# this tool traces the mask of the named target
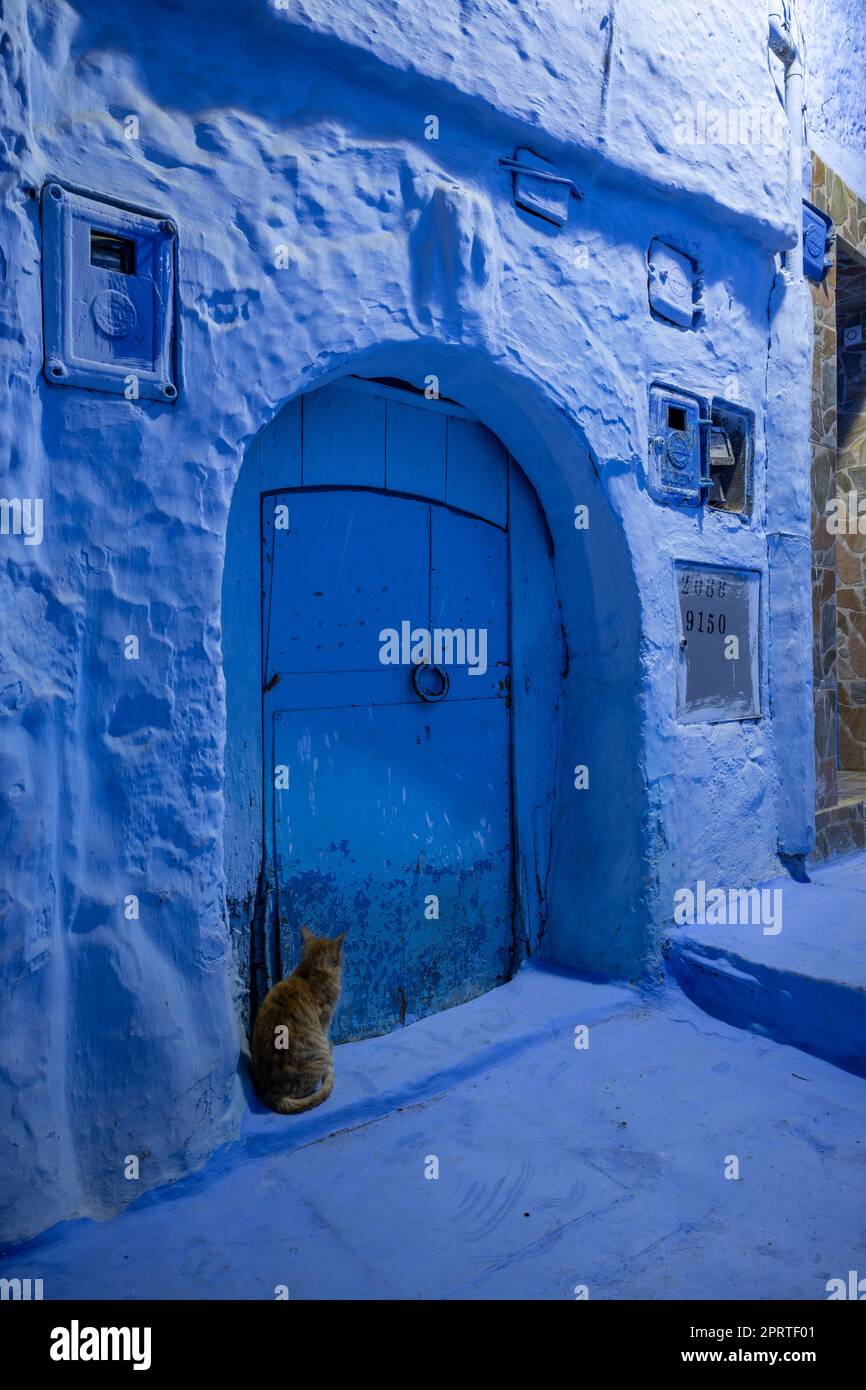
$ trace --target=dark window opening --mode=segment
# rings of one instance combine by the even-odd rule
[[[672,406],[668,406],[668,428],[677,431],[684,432],[686,429],[686,414],[683,408]]]
[[[841,239],[837,246],[836,284],[837,372],[837,470],[843,472],[860,465],[858,449],[866,400],[866,262]]]
[[[752,498],[752,474],[754,421],[752,414],[715,398],[712,403],[711,422],[707,443],[710,483],[707,501],[711,508],[745,516],[750,515]]]
[[[134,240],[91,229],[90,240],[90,259],[91,265],[126,275],[135,275],[135,244]]]

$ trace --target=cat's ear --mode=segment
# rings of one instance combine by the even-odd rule
[[[333,950],[335,959],[340,960],[342,951],[342,947],[345,935],[345,931],[333,939]]]
[[[301,938],[303,943],[306,944],[314,940],[315,940],[315,935],[305,923],[301,927]]]

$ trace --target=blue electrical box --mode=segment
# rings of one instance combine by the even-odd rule
[[[42,191],[43,251],[44,375],[51,384],[79,387],[169,402],[178,398],[174,367],[174,294],[177,233],[172,222],[74,192],[52,181]]]
[[[700,286],[694,262],[683,253],[657,238],[651,242],[648,255],[648,283],[650,308],[654,315],[681,328],[693,328],[704,307],[700,300]]]
[[[656,501],[677,503],[681,505],[700,506],[703,500],[703,490],[708,482],[704,461],[706,452],[706,434],[710,421],[705,416],[703,398],[665,385],[655,384],[650,387],[649,404],[649,457],[648,486],[650,494]]]
[[[721,722],[760,718],[761,712],[760,677],[760,593],[761,577],[760,572],[679,560],[675,564],[679,625],[677,688],[677,711],[680,722]],[[732,640],[736,642],[737,659],[732,658]]]
[[[559,227],[566,223],[572,186],[567,179],[559,177],[556,171],[548,162],[527,149],[518,149],[512,163],[514,176],[513,193],[515,204],[525,210]]]
[[[820,282],[832,262],[832,257],[829,253],[829,243],[833,226],[832,219],[804,198],[803,203],[803,253],[804,273],[813,280]]]

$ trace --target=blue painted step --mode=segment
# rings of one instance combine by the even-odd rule
[[[866,1071],[866,855],[815,871],[809,884],[780,879],[764,886],[781,891],[781,932],[766,935],[760,925],[692,926],[674,927],[667,947],[671,971],[687,996],[708,1013],[724,1021],[799,1048],[863,1077]]]

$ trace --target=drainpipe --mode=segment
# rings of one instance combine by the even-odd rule
[[[801,50],[791,26],[792,13],[788,0],[770,0],[768,45],[784,66],[785,109],[791,132],[789,177],[791,198],[797,220],[798,240],[796,248],[785,254],[785,265],[796,275],[803,275],[802,222],[802,132],[804,97],[804,65]]]
[[[777,760],[777,780],[774,792],[779,857],[793,875],[800,876],[814,837],[815,782],[811,664],[807,634],[811,634],[811,587],[809,391],[812,332],[811,294],[803,273],[802,222],[802,173],[804,70],[799,26],[792,0],[770,0],[768,46],[785,67],[785,110],[791,129],[789,195],[798,236],[796,247],[784,254],[782,273],[776,277],[769,305],[770,332],[765,411],[768,463],[766,503],[769,641],[768,682]]]

